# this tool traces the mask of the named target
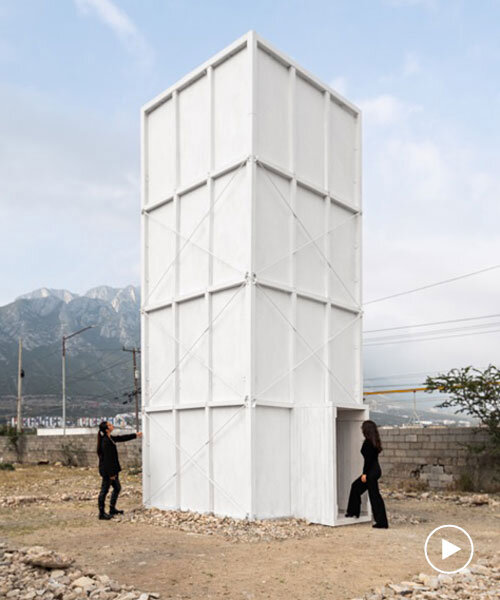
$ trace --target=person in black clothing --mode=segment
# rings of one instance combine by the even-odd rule
[[[110,520],[114,515],[123,514],[123,511],[116,509],[116,504],[121,488],[118,475],[121,470],[117,452],[116,443],[128,441],[142,436],[141,432],[126,435],[114,436],[110,436],[114,428],[112,423],[104,421],[99,424],[99,431],[97,437],[97,452],[99,459],[99,472],[102,478],[101,488],[98,499],[99,517],[100,520]],[[110,509],[109,513],[105,513],[105,499],[111,485],[113,489],[110,502]]]
[[[384,502],[380,494],[378,486],[378,480],[382,474],[378,458],[378,454],[382,451],[382,447],[377,426],[373,421],[367,420],[362,423],[362,432],[365,438],[361,450],[364,459],[363,474],[352,483],[346,515],[346,517],[354,517],[359,518],[361,502],[361,496],[367,489],[375,523],[373,528],[388,528],[388,522]]]

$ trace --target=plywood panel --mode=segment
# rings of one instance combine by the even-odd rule
[[[173,414],[171,412],[147,414],[149,433],[149,448],[147,448],[145,457],[149,457],[149,461],[145,466],[146,473],[150,475],[149,479],[151,487],[149,495],[144,497],[144,505],[153,506],[165,509],[171,509],[176,508],[176,481],[175,477],[176,467],[175,431]]]
[[[186,185],[205,178],[209,168],[209,96],[208,79],[206,75],[179,92],[179,140],[180,174],[181,185]]]
[[[332,100],[330,106],[330,116],[329,120],[330,126],[329,176],[329,186],[332,194],[340,199],[353,204],[358,203],[355,197],[356,157],[355,148],[357,143],[356,118],[353,114]]]
[[[174,202],[170,202],[157,209],[150,215],[146,216],[147,222],[147,236],[148,242],[146,248],[146,284],[144,305],[152,305],[168,301],[173,297],[175,290],[175,266],[174,262],[176,250],[175,215]]]
[[[301,223],[295,222],[296,234],[296,286],[299,290],[326,295],[326,271],[328,267],[324,257],[325,238],[321,236],[325,233],[325,199],[321,196],[298,185],[295,211]]]
[[[179,197],[179,228],[180,234],[178,262],[179,262],[179,291],[180,295],[206,290],[208,284],[209,254],[205,251],[209,249],[209,203],[208,188],[205,184]]]
[[[256,494],[257,502],[256,511],[259,516],[273,518],[286,516],[290,514],[291,506],[290,453],[291,410],[284,408],[257,407],[255,418],[256,429],[255,434],[255,467],[258,474],[256,481]]]
[[[294,381],[295,385],[295,400],[297,404],[311,405],[316,404],[324,404],[326,400],[325,395],[325,349],[324,342],[326,341],[325,328],[326,323],[325,316],[326,305],[298,296],[297,301],[296,327],[301,336],[295,335],[295,364],[302,363],[295,371]]]
[[[146,119],[146,136],[147,176],[146,199],[147,204],[163,200],[173,193],[176,184],[175,177],[175,125],[173,100],[169,99],[150,113]]]
[[[245,393],[245,387],[247,379],[246,361],[249,341],[246,314],[246,300],[245,295],[249,292],[248,288],[238,290],[234,288],[212,294],[212,378],[212,398],[214,402],[243,400]]]
[[[332,203],[330,209],[329,238],[330,262],[333,270],[329,270],[330,286],[330,293],[333,300],[344,304],[358,306],[360,298],[359,291],[360,271],[360,262],[359,258],[360,246],[360,224],[359,217],[355,216],[349,211]]]
[[[255,206],[255,262],[257,274],[264,279],[279,283],[289,284],[291,280],[291,237],[290,224],[293,217],[289,206],[291,201],[290,194],[291,185],[289,181],[260,167],[257,171]]]
[[[217,168],[234,161],[249,153],[250,127],[250,74],[248,66],[248,51],[244,49],[219,65],[214,70],[214,141],[215,167]]]
[[[238,169],[216,179],[214,183],[214,191],[212,259],[213,265],[213,283],[217,285],[228,281],[241,280],[250,269],[250,245],[249,228],[250,200],[248,174],[246,167],[239,167]]]
[[[145,317],[148,345],[146,350],[148,358],[145,371],[146,377],[147,396],[150,406],[170,406],[174,403],[175,385],[175,378],[172,372],[175,366],[175,343],[172,337],[174,333],[174,327],[171,306],[150,313]]]
[[[238,407],[218,408],[211,409],[213,431],[221,430],[213,439],[213,468],[215,485],[214,489],[214,513],[222,515],[229,515],[243,518],[248,511],[250,482],[249,463],[249,442],[246,429],[246,409]]]
[[[290,389],[288,373],[291,367],[289,350],[292,332],[290,326],[285,320],[282,315],[291,321],[291,294],[258,286],[256,293],[255,326],[255,385],[257,398],[265,400],[284,401],[290,401]]]
[[[329,342],[330,356],[330,369],[332,374],[330,383],[331,399],[335,404],[356,403],[361,402],[360,391],[360,334],[360,320],[350,312],[332,307],[330,323],[330,337],[336,336]]]
[[[181,449],[180,454],[180,466],[185,465],[180,472],[180,505],[182,510],[191,510],[205,512],[209,510],[208,448],[205,443],[208,437],[205,409],[194,409],[179,412],[179,445]]]
[[[208,401],[208,370],[206,366],[208,361],[208,333],[204,332],[207,328],[208,322],[205,297],[203,296],[178,304],[179,334],[179,404],[188,404]]]
[[[296,136],[295,144],[296,160],[296,171],[299,176],[312,183],[322,187],[324,183],[324,102],[323,93],[301,77],[297,77],[296,84],[296,114],[295,118]]]
[[[267,53],[262,50],[258,50],[257,84],[257,152],[259,156],[285,168],[290,166],[289,150],[290,146],[290,132],[289,69]]]

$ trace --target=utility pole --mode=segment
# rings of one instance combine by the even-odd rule
[[[139,372],[138,374],[136,355],[141,352],[140,349],[134,348],[129,349],[124,346],[122,348],[123,351],[132,353],[133,361],[134,390],[135,402],[135,413],[136,431],[139,431],[139,405],[138,401],[139,391]]]
[[[62,335],[62,403],[63,435],[66,435],[66,340],[67,340],[81,333],[94,327],[96,327],[93,324],[92,326],[88,326],[71,334],[66,336]]]
[[[17,431],[20,432],[22,431],[22,411],[21,407],[22,405],[22,380],[24,376],[24,371],[22,368],[22,340],[20,337],[19,341],[18,360],[18,385],[17,408]]]

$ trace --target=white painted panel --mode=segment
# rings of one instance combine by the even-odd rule
[[[221,515],[228,515],[243,518],[249,510],[248,506],[250,485],[249,460],[249,449],[246,425],[246,408],[236,407],[211,409],[212,417],[212,426],[214,434],[219,430],[213,440],[213,477],[215,482],[214,491],[214,513]]]
[[[213,234],[212,250],[213,276],[213,283],[218,284],[241,279],[249,269],[250,243],[249,234],[249,220],[250,208],[249,185],[246,167],[239,167],[238,169],[216,179],[214,183]]]
[[[246,301],[245,294],[249,292],[247,287],[239,289],[235,288],[212,294],[212,399],[217,402],[242,400],[245,395],[245,387],[247,374],[245,361],[248,353],[248,329],[246,317]]]
[[[326,272],[329,268],[325,259],[325,237],[322,237],[326,230],[325,223],[325,198],[302,187],[298,186],[295,211],[301,223],[296,222],[296,289],[323,295],[326,295]]]
[[[295,371],[295,400],[297,404],[311,405],[324,404],[326,400],[325,395],[325,345],[326,337],[325,304],[301,297],[297,297],[296,328],[301,335],[295,335],[295,365],[301,364]]]
[[[264,287],[258,286],[256,293],[255,328],[255,377],[256,397],[263,400],[290,401],[289,371],[291,367],[289,353],[292,331],[284,316],[290,323],[291,319],[291,294],[274,290]]]
[[[359,258],[359,240],[360,224],[359,217],[355,216],[349,211],[331,202],[330,213],[329,233],[330,263],[333,268],[329,270],[330,286],[330,295],[333,300],[344,304],[357,306],[359,302],[359,282],[360,278],[359,267],[360,263]]]
[[[204,408],[189,410],[179,411],[179,431],[180,461],[181,469],[179,478],[180,482],[180,506],[182,510],[192,510],[206,513],[209,509],[208,448],[205,443],[208,438],[208,433],[206,417]]]
[[[295,147],[296,157],[296,171],[299,176],[316,185],[324,187],[324,98],[322,92],[300,77],[296,78],[296,115],[295,119],[296,133]]]
[[[284,408],[257,407],[255,417],[255,467],[258,475],[256,479],[256,512],[259,518],[274,518],[290,515],[291,505],[290,456],[291,410]]]
[[[208,371],[207,366],[208,358],[208,335],[205,331],[208,323],[205,297],[203,296],[178,304],[179,334],[179,404],[185,404],[203,402],[208,401]]]
[[[171,306],[152,312],[145,316],[145,320],[147,331],[148,346],[146,350],[148,359],[146,365],[147,388],[146,395],[149,406],[170,406],[174,403],[175,377],[172,372],[175,366],[175,343],[173,339],[174,329]]]
[[[146,254],[146,263],[147,264],[145,298],[144,304],[151,305],[169,301],[173,297],[175,289],[175,266],[174,262],[176,250],[175,217],[175,211],[173,202],[169,202],[146,216],[147,239]]]
[[[257,79],[257,154],[275,164],[286,168],[290,167],[290,158],[289,154],[290,142],[289,138],[290,134],[289,69],[267,53],[259,49],[258,54]]]
[[[354,314],[331,306],[330,331],[329,337],[336,336],[329,342],[330,352],[330,368],[332,375],[330,379],[331,399],[336,405],[355,402],[360,403],[362,399],[360,393],[360,321]]]
[[[330,472],[333,456],[330,439],[333,433],[332,428],[333,421],[330,417],[331,409],[324,406],[319,406],[315,408],[298,408],[294,410],[295,458],[292,505],[293,514],[317,523],[333,524],[333,484]]]
[[[255,268],[259,277],[273,282],[291,284],[291,238],[290,224],[293,218],[290,207],[290,182],[286,179],[259,167],[257,171],[255,206]]]
[[[173,100],[169,99],[146,116],[147,142],[146,152],[147,160],[147,177],[146,200],[147,204],[163,200],[173,193],[175,186],[175,125]]]
[[[181,184],[185,185],[205,178],[209,168],[209,98],[208,79],[205,75],[179,92],[179,139],[180,161],[180,176]]]
[[[250,127],[250,74],[248,66],[248,53],[245,48],[219,65],[214,70],[214,141],[215,167],[217,168],[232,162],[249,153]]]
[[[196,292],[203,291],[208,287],[209,255],[207,251],[209,247],[209,206],[208,187],[204,185],[183,195],[179,199],[179,208],[180,212],[179,223],[179,230],[181,235],[179,243],[179,291],[180,295]]]
[[[172,412],[158,412],[147,415],[149,435],[148,444],[144,457],[148,461],[144,466],[146,473],[150,475],[149,479],[151,487],[149,494],[144,496],[144,505],[167,509],[176,508],[176,458],[174,421]]]
[[[330,191],[340,199],[356,205],[355,193],[356,159],[355,149],[356,145],[356,117],[344,108],[332,101],[330,105],[330,121],[329,182]]]

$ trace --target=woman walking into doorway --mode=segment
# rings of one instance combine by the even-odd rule
[[[360,514],[361,500],[361,496],[367,489],[375,523],[372,527],[387,529],[388,525],[387,517],[384,502],[380,494],[378,486],[378,480],[381,475],[381,470],[377,455],[382,451],[382,447],[380,437],[377,426],[374,421],[368,420],[362,423],[362,432],[365,439],[362,445],[361,452],[364,458],[363,474],[352,483],[346,515],[346,517],[354,517],[359,518]]]
[[[99,424],[99,430],[97,436],[97,452],[99,459],[99,472],[102,478],[101,488],[98,499],[99,517],[100,520],[110,520],[114,515],[123,514],[123,510],[117,510],[116,504],[121,488],[119,480],[119,472],[121,471],[116,444],[120,442],[125,442],[142,436],[141,432],[126,435],[114,436],[110,436],[114,428],[112,423],[104,421]],[[105,502],[110,486],[114,487],[113,488],[110,501],[110,509],[109,513],[105,513]]]

